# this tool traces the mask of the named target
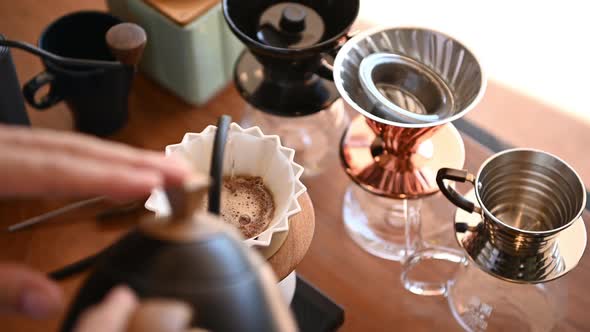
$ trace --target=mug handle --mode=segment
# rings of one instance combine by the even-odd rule
[[[458,207],[470,213],[476,212],[481,214],[481,208],[477,206],[472,202],[464,197],[450,186],[445,184],[444,180],[458,181],[463,183],[467,181],[475,186],[475,176],[467,171],[449,168],[442,168],[437,172],[436,181],[439,188],[446,198]]]
[[[46,95],[37,100],[35,96],[38,90],[45,85],[51,83],[55,80],[55,76],[48,72],[43,72],[37,75],[23,86],[23,94],[28,103],[39,110],[43,110],[48,108],[52,106],[61,101],[63,97],[54,93],[50,92]]]

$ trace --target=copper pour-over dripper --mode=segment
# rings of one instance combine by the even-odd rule
[[[334,80],[347,108],[364,115],[355,119],[342,139],[341,150],[342,160],[348,174],[355,182],[373,194],[398,199],[425,197],[438,191],[435,179],[437,170],[446,165],[453,164],[462,167],[464,156],[462,140],[455,128],[448,123],[465,115],[480,101],[485,89],[485,78],[476,57],[461,44],[450,37],[435,31],[416,28],[389,28],[391,29],[369,31],[353,38],[342,47],[334,62]]]
[[[419,199],[437,193],[436,172],[443,167],[462,168],[465,158],[464,146],[460,134],[450,122],[463,116],[477,104],[485,89],[485,79],[480,66],[475,57],[462,44],[439,32],[416,28],[389,28],[370,31],[355,36],[342,47],[334,62],[334,81],[347,110],[361,113],[352,122],[342,138],[340,150],[342,162],[347,173],[356,184],[349,186],[344,196],[343,219],[346,229],[355,242],[374,255],[390,260],[401,261],[422,246],[422,234],[429,236],[440,232],[443,224],[433,218],[421,218],[422,203],[428,205],[433,203]]]

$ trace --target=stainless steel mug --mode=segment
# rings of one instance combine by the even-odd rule
[[[522,283],[535,283],[548,281],[564,275],[575,266],[581,257],[586,244],[585,234],[560,241],[559,237],[569,235],[567,229],[576,223],[583,223],[581,217],[586,201],[586,192],[583,182],[573,168],[557,157],[542,151],[530,149],[512,149],[498,153],[484,162],[476,176],[464,170],[444,168],[438,171],[437,182],[443,194],[455,205],[471,214],[480,215],[469,223],[455,220],[455,234],[460,245],[474,262],[483,270],[501,279]],[[475,202],[468,200],[443,181],[448,180],[463,182],[468,181],[474,185]]]
[[[0,46],[0,123],[24,125],[30,125],[19,83],[9,48]],[[0,35],[0,39],[4,39],[2,35]]]

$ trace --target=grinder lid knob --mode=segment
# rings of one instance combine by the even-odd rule
[[[300,7],[290,6],[286,6],[283,10],[279,24],[280,28],[285,31],[291,33],[297,33],[303,31],[305,28],[305,24],[306,12]]]

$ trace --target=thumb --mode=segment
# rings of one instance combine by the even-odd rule
[[[100,303],[82,313],[74,331],[79,332],[101,332],[105,331],[112,332],[121,332],[126,331],[130,317],[138,305],[137,299],[132,290],[125,286],[119,286],[109,292],[104,300]]]
[[[44,275],[27,267],[21,265],[4,263],[0,265],[0,313],[16,313],[23,314],[32,318],[45,318],[59,311],[62,307],[63,297],[61,289]]]

